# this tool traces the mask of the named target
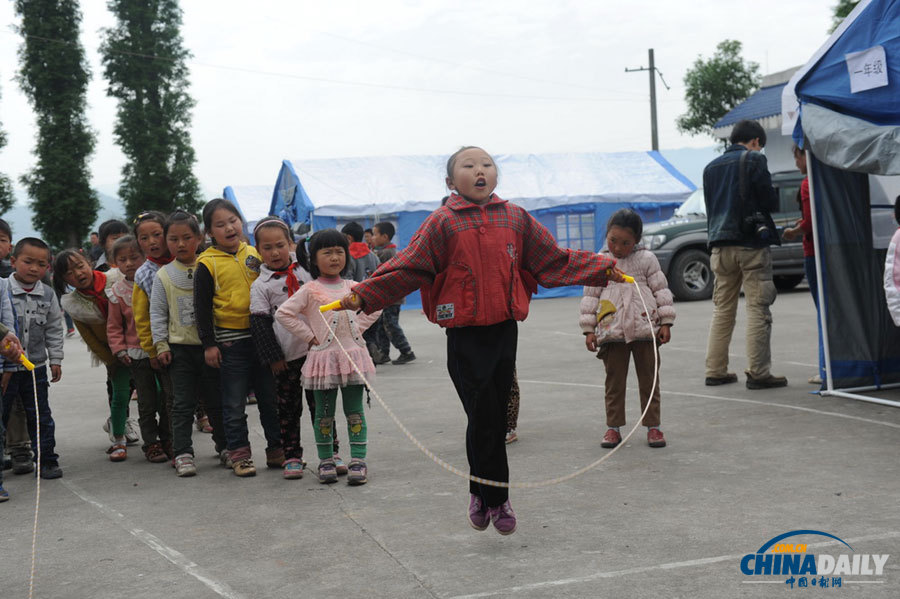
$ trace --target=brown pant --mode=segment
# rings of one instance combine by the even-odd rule
[[[635,368],[638,380],[642,414],[646,406],[654,378],[655,343],[651,341],[634,341],[630,343],[616,342],[604,344],[601,348],[600,355],[606,368],[605,397],[607,420],[607,427],[620,427],[626,424],[625,409],[626,386],[630,356],[634,355]],[[660,426],[660,385],[657,377],[657,383],[653,391],[652,403],[641,423],[645,426]]]

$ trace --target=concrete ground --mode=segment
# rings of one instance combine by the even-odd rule
[[[777,535],[799,529],[820,530],[846,540],[857,554],[891,554],[882,577],[843,576],[844,585],[827,592],[865,597],[900,597],[900,470],[897,457],[900,409],[809,394],[816,356],[814,310],[807,291],[800,289],[781,295],[774,307],[773,370],[788,377],[789,387],[771,391],[748,391],[742,383],[712,388],[703,386],[705,343],[712,303],[680,303],[672,343],[663,348],[661,370],[663,427],[670,444],[665,450],[646,447],[644,428],[607,463],[569,482],[538,490],[514,490],[511,496],[520,527],[512,537],[472,530],[466,522],[467,483],[434,464],[403,436],[375,401],[368,412],[370,483],[362,487],[322,486],[310,475],[299,481],[282,481],[280,471],[263,469],[254,479],[240,479],[217,465],[209,435],[194,433],[200,472],[196,478],[178,479],[168,465],[147,463],[135,448],[126,463],[110,464],[104,451],[109,443],[100,428],[107,411],[102,371],[90,368],[85,348],[77,338],[67,340],[63,380],[50,391],[64,479],[42,482],[34,595],[38,597],[138,599],[340,597],[454,598],[467,597],[767,597],[787,592],[783,577],[748,577],[739,572],[740,559]],[[518,369],[522,391],[519,442],[508,447],[513,481],[538,481],[576,470],[604,454],[598,443],[605,430],[602,364],[586,351],[577,324],[578,297],[533,302],[531,317],[520,328]],[[375,387],[414,434],[444,460],[465,469],[463,413],[444,368],[444,334],[417,312],[407,311],[400,318],[419,359],[410,365],[380,367]],[[27,597],[35,490],[34,478],[5,474],[11,501],[0,506],[0,587],[3,598]],[[731,352],[732,369],[740,373],[745,367],[742,306]],[[308,415],[304,414],[303,435],[310,463],[316,464]],[[250,408],[256,450],[265,448],[255,406]],[[629,417],[637,417],[636,379],[631,374]],[[843,547],[833,542],[814,549],[837,556]],[[812,536],[784,542],[826,542],[830,539]]]

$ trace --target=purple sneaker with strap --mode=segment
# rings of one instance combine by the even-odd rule
[[[508,500],[500,506],[488,509],[489,514],[495,528],[501,535],[508,535],[516,531],[517,521],[516,516]]]
[[[482,499],[474,494],[470,494],[470,500],[468,510],[468,521],[473,528],[480,531],[484,531],[490,523],[490,510],[483,503]]]

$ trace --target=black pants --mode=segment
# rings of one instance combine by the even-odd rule
[[[509,476],[505,439],[508,403],[515,365],[517,345],[517,323],[510,320],[498,324],[480,327],[463,327],[447,329],[447,354],[448,370],[468,418],[466,437],[467,456],[471,475],[502,482],[508,482]],[[470,493],[480,496],[487,507],[499,506],[508,499],[508,489],[470,482]]]

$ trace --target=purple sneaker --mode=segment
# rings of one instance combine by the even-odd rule
[[[500,506],[488,509],[489,514],[495,528],[501,535],[508,535],[515,532],[517,524],[516,516],[508,500]]]
[[[477,530],[484,531],[490,523],[490,510],[484,506],[482,499],[474,494],[470,494],[470,500],[468,510],[468,520],[471,526]]]

